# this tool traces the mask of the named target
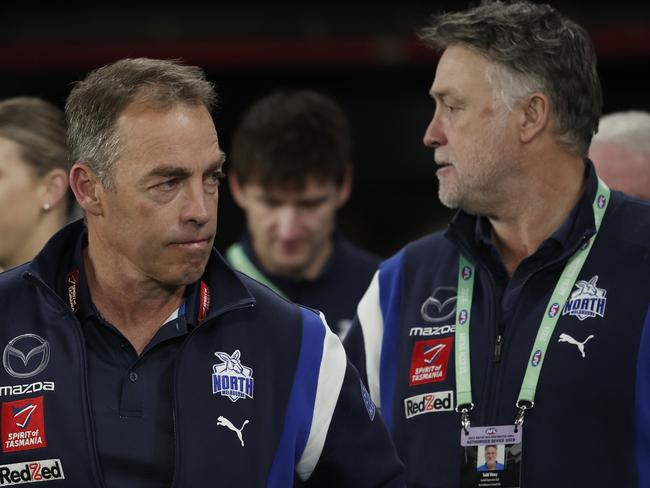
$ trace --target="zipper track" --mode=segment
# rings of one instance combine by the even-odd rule
[[[81,370],[84,407],[82,410],[87,416],[88,429],[91,437],[89,441],[91,453],[91,470],[99,487],[106,488],[102,472],[100,468],[100,463],[96,443],[96,437],[94,427],[94,420],[89,393],[87,373],[87,367],[85,342],[81,336],[81,332],[78,326],[79,322],[76,316],[70,309],[68,305],[59,297],[57,293],[44,282],[28,271],[23,276],[28,281],[39,287],[47,293],[54,297],[63,310],[63,314],[72,318],[74,332],[80,352],[82,366]]]
[[[252,308],[256,305],[254,301],[244,300],[226,307],[202,324],[197,325],[190,331],[180,347],[174,362],[174,367],[172,389],[172,432],[174,439],[174,446],[175,450],[174,455],[174,473],[172,479],[171,488],[184,488],[180,485],[181,475],[180,469],[181,465],[181,454],[179,442],[179,437],[177,434],[177,414],[180,404],[176,392],[178,383],[180,385],[180,372],[179,361],[182,357],[185,349],[187,348],[189,343],[198,330],[208,326],[208,322],[212,322],[223,315],[232,311],[247,308]]]

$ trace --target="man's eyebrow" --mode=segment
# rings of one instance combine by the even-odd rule
[[[222,171],[226,160],[226,156],[225,153],[221,152],[220,153],[218,157],[204,172],[204,174],[207,174],[212,173],[216,171]]]
[[[185,168],[177,166],[171,165],[162,165],[164,166],[159,166],[153,169],[148,173],[147,177],[173,177],[178,178],[189,177],[191,174],[191,172]]]
[[[226,155],[222,150],[221,152],[220,150],[219,155],[215,163],[221,166],[222,166],[225,164],[226,160]]]
[[[186,168],[172,165],[162,165],[151,170],[146,177],[179,178],[185,178],[191,176],[192,172]],[[220,152],[218,157],[208,168],[205,173],[213,172],[222,169],[226,159],[226,153]]]
[[[447,90],[431,90],[429,93],[431,97],[437,100],[439,99],[443,101],[445,97],[449,96],[449,91]]]

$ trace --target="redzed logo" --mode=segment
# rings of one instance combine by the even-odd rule
[[[406,419],[423,414],[444,411],[452,411],[454,407],[453,402],[453,391],[449,390],[445,391],[428,393],[411,397],[404,400],[405,412]]]
[[[60,459],[49,459],[45,460],[31,461],[20,463],[0,465],[0,486],[7,486],[54,480],[65,479],[62,466]]]
[[[44,423],[43,396],[31,398],[10,402],[2,402],[2,452],[9,452],[29,450],[41,448],[47,446],[45,434]]]
[[[446,377],[448,361],[453,342],[453,337],[429,340],[416,342],[413,349],[409,375],[409,386],[415,386],[428,383],[444,381]]]

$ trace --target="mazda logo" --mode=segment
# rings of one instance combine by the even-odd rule
[[[456,309],[456,302],[457,300],[455,287],[446,287],[442,286],[435,289],[432,295],[423,302],[420,312],[422,318],[425,322],[432,323],[438,323],[448,321],[455,315]]]
[[[24,334],[14,338],[8,343],[3,352],[3,365],[8,374],[16,378],[27,378],[37,375],[45,369],[49,361],[50,353],[50,347],[48,342],[39,336],[34,334]]]

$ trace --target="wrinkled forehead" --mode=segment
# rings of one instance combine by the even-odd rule
[[[465,46],[459,45],[450,45],[442,54],[438,62],[433,83],[431,89],[431,94],[438,93],[447,93],[457,91],[467,87],[483,83],[488,83],[488,68],[492,65],[489,60],[482,55],[471,49]]]
[[[223,161],[225,157],[219,146],[218,136],[211,115],[203,105],[176,104],[167,109],[139,104],[135,104],[123,111],[118,121],[119,155],[116,163],[119,168],[121,159],[128,159],[139,164],[178,164],[197,165],[211,164],[217,161]]]

